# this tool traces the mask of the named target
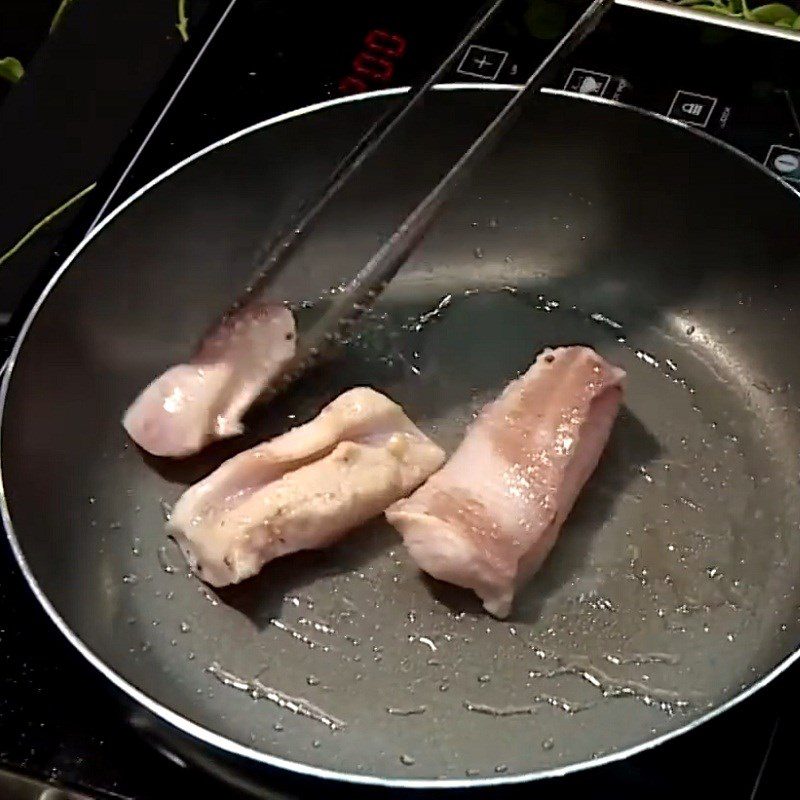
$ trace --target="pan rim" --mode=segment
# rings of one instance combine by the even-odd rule
[[[0,389],[0,515],[13,553],[27,583],[39,603],[63,636],[96,670],[127,696],[179,732],[230,755],[303,776],[354,784],[400,789],[462,789],[513,785],[568,775],[623,760],[656,747],[696,728],[732,708],[770,683],[800,659],[800,648],[796,649],[755,682],[730,699],[682,726],[654,738],[604,756],[544,770],[511,775],[470,778],[396,778],[365,775],[310,765],[253,749],[192,721],[151,697],[125,679],[100,657],[72,630],[46,595],[28,563],[14,529],[6,498],[2,464],[2,433],[8,395],[13,369],[26,336],[38,313],[55,286],[84,248],[110,223],[147,192],[186,166],[212,152],[256,131],[299,117],[340,105],[398,95],[411,91],[409,86],[378,90],[332,99],[300,107],[266,119],[235,132],[195,152],[158,175],[125,199],[93,227],[53,274],[26,318],[6,363],[0,367],[4,372]],[[800,188],[791,186],[749,155],[697,128],[654,112],[604,98],[582,95],[564,90],[545,88],[543,94],[618,108],[671,124],[722,148],[741,158],[777,182],[783,189],[800,198]],[[522,87],[515,84],[453,82],[434,86],[437,91],[513,91]]]

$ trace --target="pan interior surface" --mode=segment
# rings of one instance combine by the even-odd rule
[[[565,770],[629,750],[696,722],[763,678],[793,654],[798,643],[800,380],[793,344],[799,324],[800,236],[798,197],[755,165],[701,136],[621,107],[543,95],[447,212],[391,286],[340,360],[308,376],[288,394],[250,415],[248,434],[184,463],[159,464],[128,444],[118,420],[129,401],[161,369],[186,357],[192,342],[249,274],[249,257],[265,230],[275,229],[387,102],[384,97],[337,104],[250,132],[196,158],[137,197],[85,244],[41,304],[19,348],[6,390],[2,422],[2,484],[14,536],[31,575],[64,623],[106,666],[156,703],[261,758],[363,780],[405,781],[510,779]],[[565,526],[555,550],[504,622],[485,615],[472,595],[421,577],[386,522],[374,521],[329,550],[286,557],[242,585],[213,593],[189,575],[163,531],[163,512],[185,486],[246,445],[307,419],[343,388],[366,383],[388,393],[437,441],[452,451],[472,416],[547,345],[587,343],[628,371],[628,396],[605,456]],[[318,232],[316,250],[301,254],[311,269],[369,249],[377,239],[373,217],[403,176],[361,188]],[[502,92],[464,90],[436,93],[415,146],[436,149],[437,133],[465,115],[490,113],[506,98]],[[255,699],[248,691],[255,678],[275,691]]]

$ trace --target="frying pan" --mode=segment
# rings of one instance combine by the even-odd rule
[[[477,786],[552,776],[621,758],[696,726],[766,683],[795,659],[800,631],[798,460],[800,429],[796,337],[800,291],[800,199],[758,165],[697,131],[604,101],[543,94],[447,212],[382,298],[360,334],[341,356],[250,417],[247,435],[180,464],[149,459],[127,442],[118,420],[145,382],[185,355],[198,334],[247,277],[253,247],[325,176],[336,160],[392,99],[387,92],[326,103],[257,125],[188,158],[124,202],[65,263],[37,303],[17,343],[3,386],[2,443],[3,515],[14,551],[35,594],[66,637],[189,757],[235,776],[271,765],[313,776],[402,787]],[[327,551],[299,554],[268,565],[256,579],[214,594],[189,575],[163,531],[163,511],[185,488],[233,452],[308,418],[344,387],[368,383],[390,394],[435,439],[451,450],[474,412],[548,344],[587,342],[629,372],[628,399],[602,463],[575,508],[551,557],[504,622],[484,615],[470,594],[421,577],[384,521],[374,521]],[[363,182],[318,229],[284,291],[315,300],[337,273],[372,248],[385,210],[414,176],[394,154],[376,180]],[[461,121],[487,118],[508,95],[503,88],[451,86],[435,93],[409,151],[423,171]],[[255,676],[273,691],[250,693]]]

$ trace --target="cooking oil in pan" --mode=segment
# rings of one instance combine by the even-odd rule
[[[785,556],[790,515],[775,521],[764,509],[781,509],[782,486],[765,453],[759,416],[735,399],[736,390],[702,348],[698,326],[686,320],[633,320],[611,308],[579,308],[549,286],[531,289],[506,283],[456,289],[398,280],[357,330],[337,362],[307,376],[253,423],[253,439],[279,432],[312,416],[331,396],[352,385],[369,384],[393,397],[437,441],[451,451],[476,413],[547,346],[587,343],[628,371],[627,401],[600,466],[587,486],[543,569],[520,594],[510,620],[501,622],[486,617],[471,594],[421,577],[386,524],[378,519],[330,550],[274,561],[254,580],[217,595],[194,579],[199,606],[191,608],[191,648],[199,677],[210,662],[212,681],[269,702],[242,709],[271,730],[273,723],[313,734],[315,715],[348,723],[338,738],[341,746],[364,749],[376,734],[393,743],[385,755],[404,774],[438,774],[452,744],[442,730],[469,731],[480,719],[481,743],[473,742],[469,762],[483,774],[512,772],[502,741],[534,736],[542,766],[566,763],[577,753],[601,752],[602,731],[617,726],[621,702],[631,744],[690,720],[752,679],[748,658],[736,672],[724,663],[726,648],[749,653],[757,665],[764,642],[776,632],[755,623],[751,610],[770,600],[771,587],[782,580],[774,565]],[[235,677],[269,658],[279,690]],[[184,615],[147,632],[148,641],[163,634],[171,638]],[[304,709],[275,723],[278,710]],[[280,739],[266,738],[261,746],[280,748]],[[569,736],[555,736],[568,724]]]

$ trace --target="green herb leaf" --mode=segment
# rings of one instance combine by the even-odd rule
[[[723,10],[727,13],[729,11],[728,4],[725,0],[680,0],[676,5],[690,7],[705,6],[709,4],[709,2],[718,8]]]
[[[790,7],[781,3],[772,3],[753,9],[750,13],[751,20],[769,24],[777,24],[782,21],[787,21],[790,27],[798,17],[798,13]]]
[[[24,75],[25,71],[19,60],[13,57],[0,58],[0,77],[14,83],[18,82]]]
[[[176,27],[183,41],[186,42],[189,40],[188,27],[188,18],[186,8],[186,4],[187,0],[178,0],[177,10],[178,20]]]
[[[51,34],[56,30],[63,16],[70,6],[73,4],[74,0],[61,0],[61,1],[51,21],[49,30]]]
[[[733,14],[726,8],[721,7],[717,5],[713,5],[706,3],[705,3],[692,6],[692,10],[714,13],[734,17],[741,16],[738,14]]]
[[[96,183],[92,183],[70,198],[37,222],[13,245],[5,252],[0,255],[0,266],[11,258],[31,239],[54,219],[80,200],[95,188]]]

